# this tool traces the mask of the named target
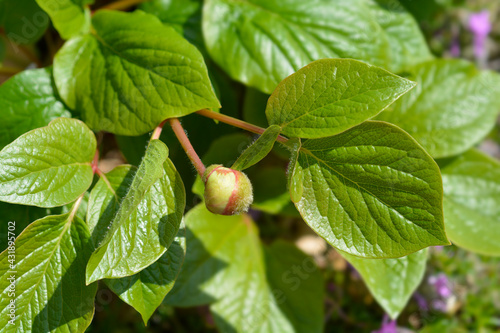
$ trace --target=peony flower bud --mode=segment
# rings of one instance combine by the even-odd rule
[[[223,215],[233,215],[248,211],[250,205],[253,201],[253,191],[251,183],[247,176],[243,173],[239,171],[224,167],[221,165],[211,165],[206,170],[203,176],[203,180],[205,184],[204,198],[207,209],[213,213]]]

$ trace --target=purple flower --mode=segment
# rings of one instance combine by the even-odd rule
[[[385,314],[383,319],[382,324],[380,329],[376,331],[372,331],[372,333],[397,333],[397,329],[396,320],[391,320],[387,314]]]
[[[440,273],[440,274],[432,276],[429,277],[428,282],[430,285],[434,286],[435,290],[439,296],[443,298],[447,298],[451,296],[452,295],[452,291],[450,285],[450,283],[448,279],[444,273]]]
[[[471,14],[469,18],[469,29],[474,35],[474,53],[477,59],[483,59],[486,55],[486,43],[488,35],[491,31],[492,27],[491,23],[489,19],[490,14],[488,10],[483,10],[482,12],[476,13]]]
[[[415,292],[413,296],[415,299],[417,303],[420,310],[424,311],[428,311],[428,305],[427,301],[424,297],[424,296],[417,292]]]

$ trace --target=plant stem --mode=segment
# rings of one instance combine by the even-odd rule
[[[169,120],[172,128],[176,136],[198,173],[202,179],[206,168],[194,149],[189,140],[180,122],[177,118],[172,118]]]
[[[163,127],[168,120],[169,119],[166,119],[157,126],[154,130],[150,139],[151,140],[159,139],[160,136],[162,131]]]
[[[260,134],[264,133],[265,129],[260,127],[232,117],[222,114],[205,109],[195,112],[203,116],[220,121],[227,124],[249,131],[253,133]],[[277,139],[278,142],[285,143],[289,140],[281,135],[279,135]]]
[[[135,5],[136,5],[149,0],[120,0],[115,2],[114,2],[100,8],[100,9],[117,10],[124,10]]]

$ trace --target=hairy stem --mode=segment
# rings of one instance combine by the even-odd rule
[[[154,130],[150,139],[151,140],[159,139],[160,136],[162,132],[163,128],[165,124],[168,120],[169,119],[166,119],[157,126]]]
[[[195,112],[203,116],[220,121],[227,124],[249,131],[253,133],[260,134],[264,133],[265,129],[260,127],[232,117],[222,114],[205,109]],[[277,139],[278,142],[285,143],[289,140],[281,135],[279,135]]]
[[[172,128],[176,136],[187,155],[200,176],[202,179],[206,168],[194,149],[185,132],[180,122],[177,118],[172,118],[169,120]]]

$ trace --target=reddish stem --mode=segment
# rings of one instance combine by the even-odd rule
[[[172,128],[176,136],[187,155],[200,176],[202,179],[206,168],[194,149],[189,140],[180,122],[177,118],[172,118],[169,120]]]
[[[260,127],[232,117],[205,109],[195,112],[203,116],[220,121],[227,124],[249,131],[253,133],[260,134],[264,133],[265,129]],[[280,134],[276,140],[282,143],[285,143],[289,140],[281,135]]]
[[[97,148],[93,159],[91,164],[92,166],[92,170],[94,174],[97,173],[99,174],[100,170],[98,169],[99,151]]]
[[[163,128],[165,124],[168,120],[167,118],[166,120],[162,121],[154,130],[153,132],[150,140],[160,139],[159,138],[162,132]]]

